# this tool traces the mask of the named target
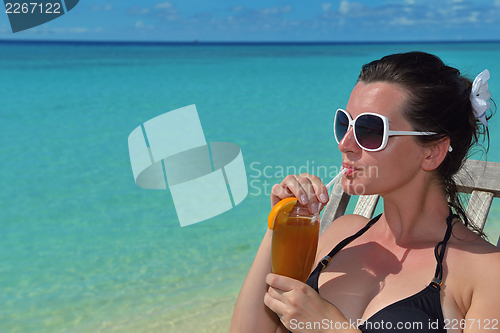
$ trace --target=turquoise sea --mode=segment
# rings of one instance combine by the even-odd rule
[[[227,332],[235,299],[267,227],[266,219],[270,208],[268,196],[272,184],[289,171],[317,173],[325,182],[340,165],[340,156],[331,130],[332,112],[346,104],[362,64],[390,53],[417,50],[435,53],[447,63],[457,66],[472,78],[487,67],[491,71],[490,88],[494,100],[500,101],[500,43],[365,44],[243,45],[169,44],[5,43],[0,44],[0,332]],[[241,147],[250,186],[247,198],[232,210],[206,221],[186,227],[180,227],[169,190],[144,190],[135,184],[128,155],[127,138],[131,131],[144,122],[161,114],[191,104],[196,104],[207,141],[233,142]],[[490,123],[491,145],[487,160],[500,162],[500,122],[498,114]],[[495,242],[500,232],[500,202],[495,199],[486,230]],[[192,201],[196,208],[197,189],[193,188]]]

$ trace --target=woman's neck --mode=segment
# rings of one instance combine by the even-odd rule
[[[449,214],[449,209],[445,193],[441,186],[434,182],[430,182],[425,186],[413,186],[412,190],[406,189],[402,189],[396,193],[392,193],[382,196],[384,200],[384,212],[380,222],[385,222],[385,228],[382,237],[399,245],[409,244],[427,239],[431,239],[437,235],[441,236],[446,228],[446,219]]]

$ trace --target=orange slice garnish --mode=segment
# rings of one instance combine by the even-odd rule
[[[289,197],[282,200],[277,203],[272,209],[269,215],[268,220],[268,225],[269,229],[274,230],[274,227],[278,216],[281,218],[285,218],[287,217],[289,212],[290,212],[297,202],[297,198],[293,197]],[[282,214],[285,213],[287,214]]]

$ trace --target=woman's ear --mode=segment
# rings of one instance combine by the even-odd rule
[[[450,139],[447,136],[439,141],[437,141],[428,146],[426,150],[426,156],[422,163],[422,168],[427,171],[431,171],[439,167],[439,166],[446,157],[448,153],[451,153]]]

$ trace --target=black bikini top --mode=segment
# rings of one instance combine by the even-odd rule
[[[457,216],[452,214],[450,209],[450,214],[447,219],[447,229],[443,240],[436,245],[434,252],[437,263],[435,275],[430,284],[421,291],[413,295],[386,306],[361,324],[358,328],[363,332],[383,332],[393,330],[397,332],[446,332],[445,325],[440,299],[440,289],[442,283],[443,269],[442,264],[445,252],[447,242],[451,236],[452,226],[452,220]],[[368,222],[363,228],[353,235],[345,239],[332,249],[332,251],[320,261],[318,265],[310,275],[306,283],[319,293],[318,288],[318,279],[321,271],[325,269],[333,256],[351,242],[363,234],[374,224],[379,220],[382,213]]]

